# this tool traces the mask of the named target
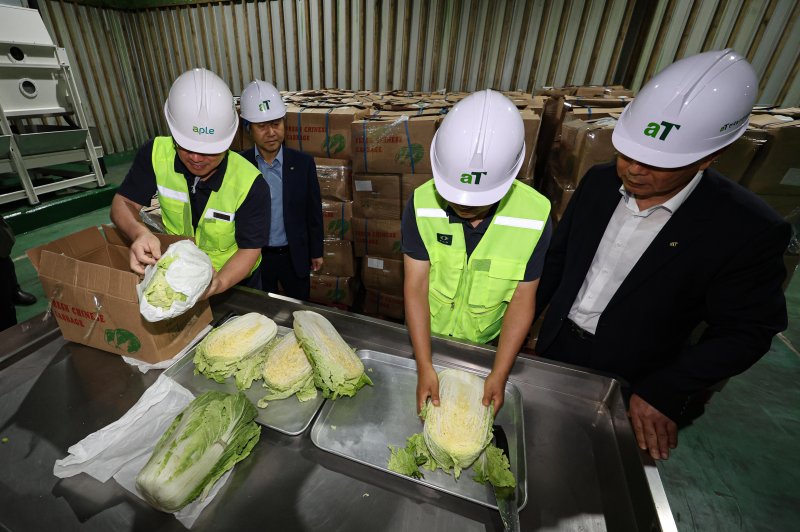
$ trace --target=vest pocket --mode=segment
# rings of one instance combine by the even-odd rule
[[[437,260],[431,260],[429,275],[429,291],[438,293],[441,298],[448,301],[448,304],[454,300],[456,296],[462,272],[461,264],[448,264],[447,261]]]
[[[523,279],[526,265],[525,263],[501,259],[492,259],[488,271],[473,271],[469,302],[471,306],[485,307],[488,309],[493,308],[502,303],[509,303],[518,284]]]
[[[235,229],[232,222],[216,220],[204,220],[201,224],[203,233],[205,233],[205,238],[204,240],[211,249],[224,252],[236,245],[235,236]]]

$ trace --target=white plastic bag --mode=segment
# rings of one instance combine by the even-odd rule
[[[190,240],[181,240],[170,245],[157,264],[146,266],[144,280],[136,286],[140,302],[140,312],[145,319],[151,322],[155,322],[179,316],[193,307],[210,283],[214,272],[210,258]],[[186,297],[184,301],[175,297],[165,297],[165,280],[169,289]],[[157,293],[145,296],[152,282],[157,283]],[[163,265],[168,264],[163,279],[159,279],[159,264]]]

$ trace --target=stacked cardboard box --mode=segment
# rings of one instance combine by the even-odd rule
[[[355,301],[357,290],[356,270],[353,252],[353,233],[352,229],[353,213],[351,178],[351,168],[349,160],[316,157],[317,172],[322,198],[323,227],[324,234],[323,251],[323,266],[321,270],[311,274],[311,300],[315,302],[342,307],[351,307]]]

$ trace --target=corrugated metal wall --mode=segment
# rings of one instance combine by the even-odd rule
[[[90,114],[99,127],[106,152],[133,149],[150,136],[167,131],[161,108],[172,80],[183,71],[196,65],[211,68],[227,81],[236,95],[252,78],[268,79],[284,90],[330,87],[379,90],[473,90],[484,88],[532,90],[543,85],[608,84],[625,80],[636,90],[656,72],[676,59],[701,51],[730,46],[749,57],[762,79],[760,104],[797,105],[800,98],[798,72],[800,0],[639,0],[527,0],[286,0],[207,3],[131,11],[95,8],[62,1],[40,0],[39,8],[56,41],[69,50]],[[625,38],[641,33],[641,46],[632,47],[624,58]],[[633,17],[639,9],[645,17]]]

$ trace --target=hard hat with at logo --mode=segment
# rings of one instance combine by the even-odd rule
[[[232,94],[226,83],[214,73],[205,69],[195,68],[180,75],[173,84],[164,107],[165,116],[172,136],[176,143],[184,149],[203,154],[217,154],[228,150],[238,129],[238,117],[236,113]]]
[[[281,118],[286,115],[286,107],[278,90],[271,84],[264,81],[257,80],[250,83],[241,94],[240,105],[241,117],[249,122],[254,123],[267,122]]]
[[[485,206],[497,202],[508,192],[524,161],[525,151],[523,119],[512,101],[500,93],[492,90],[484,90],[472,94],[457,103],[448,113],[433,138],[430,154],[435,187],[438,193],[449,202],[465,206]]]
[[[744,57],[729,49],[698,54],[673,63],[651,79],[622,113],[612,135],[612,143],[620,153],[641,163],[662,168],[676,168],[694,163],[732,143],[744,133],[749,121],[749,116],[759,89],[756,74]]]

